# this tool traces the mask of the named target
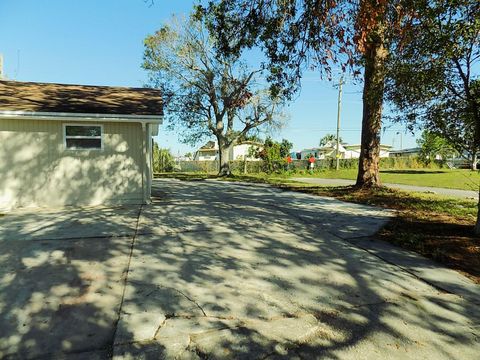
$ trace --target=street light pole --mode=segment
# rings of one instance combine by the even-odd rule
[[[336,169],[338,172],[339,168],[339,141],[340,135],[339,137],[340,129],[340,122],[341,106],[342,90],[342,86],[344,82],[343,79],[343,74],[341,78],[340,77],[339,88],[338,100],[337,119],[336,140]]]
[[[400,150],[403,150],[403,141],[402,132],[400,131],[395,134],[400,135]]]

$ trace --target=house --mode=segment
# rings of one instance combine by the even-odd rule
[[[197,161],[213,161],[217,159],[218,155],[218,146],[217,142],[211,141],[209,141],[204,145],[197,150],[194,155],[194,160]]]
[[[350,159],[355,158],[355,159],[360,157],[360,153],[361,145],[359,144],[353,145],[349,145],[345,144],[344,146],[345,150],[344,159]],[[389,157],[392,146],[383,144],[380,144],[380,150],[379,157],[382,158],[387,158]]]
[[[130,204],[148,203],[150,199],[152,178],[152,136],[157,135],[163,116],[161,91],[152,89],[73,85],[7,81],[0,81],[0,209],[30,206],[44,206]]]
[[[322,160],[322,159],[335,158],[336,154],[336,142],[326,142],[325,146],[305,149],[300,152],[300,159],[304,160],[309,158],[313,155],[315,159]],[[346,151],[343,144],[339,144],[339,150],[340,158],[343,158]]]
[[[240,160],[259,161],[260,159],[250,152],[252,151],[256,152],[263,149],[263,144],[253,141],[244,141],[240,143],[233,146],[230,152],[229,156],[229,160]]]
[[[256,161],[260,159],[250,154],[250,149],[258,150],[262,148],[262,144],[252,141],[244,141],[240,143],[233,146],[230,150],[228,157],[228,161],[241,160],[246,159],[250,161]],[[218,143],[213,141],[209,141],[205,145],[198,149],[194,156],[194,160],[199,161],[211,161],[218,160],[219,152]]]
[[[300,159],[307,159],[313,155],[317,159],[321,160],[326,159],[336,158],[336,142],[328,142],[325,146],[313,148],[305,149],[300,152]],[[339,145],[339,149],[338,150],[340,159],[356,159],[360,157],[360,151],[361,145],[349,145],[344,143]],[[389,157],[391,146],[387,145],[380,145],[380,158]]]

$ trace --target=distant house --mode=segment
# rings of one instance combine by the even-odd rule
[[[408,148],[400,150],[391,150],[390,153],[390,157],[415,157],[419,155],[421,151],[421,149],[420,147],[416,147],[414,148]]]
[[[233,146],[229,156],[229,160],[243,160],[256,161],[261,160],[253,154],[251,154],[251,151],[255,152],[260,151],[264,146],[260,143],[252,141],[245,141]]]
[[[73,85],[7,81],[0,81],[0,209],[30,206],[96,205],[103,204],[139,204],[149,202],[152,182],[152,136],[157,135],[163,116],[161,91],[152,89]]]
[[[321,155],[321,148],[307,148],[309,149],[304,149],[297,153],[297,159],[305,160],[311,157],[312,156],[316,159],[324,158],[323,155],[322,153]],[[298,155],[299,153],[299,157]]]
[[[314,156],[318,160],[336,158],[336,142],[328,142],[325,146],[313,148],[305,149],[300,152],[300,159],[307,159],[311,156]],[[360,157],[360,151],[361,145],[350,145],[343,143],[345,144],[339,144],[339,158],[344,159],[355,159]],[[391,146],[387,145],[380,145],[380,158],[389,157]]]
[[[252,149],[257,151],[262,149],[262,144],[257,142],[249,141],[245,141],[240,143],[233,146],[230,151],[228,159],[229,161],[238,160],[242,160],[246,159],[250,161],[255,161],[259,160],[257,157],[253,156],[249,153],[251,148]],[[199,161],[211,161],[218,160],[219,152],[218,143],[213,141],[209,141],[209,142],[197,150],[194,156],[194,160]]]
[[[360,152],[361,146],[362,145],[359,144],[355,145],[344,145],[345,151],[344,157],[341,157],[347,159],[355,158],[359,158],[360,156]],[[382,158],[388,158],[390,154],[391,148],[393,146],[381,144],[380,147],[380,152],[379,157]]]
[[[174,156],[174,160],[177,161],[191,161],[192,159],[191,157],[183,155],[175,157]]]
[[[209,142],[201,147],[195,152],[194,156],[194,160],[197,161],[213,161],[217,159],[218,157],[218,153],[219,149],[217,143],[213,141],[209,141]]]

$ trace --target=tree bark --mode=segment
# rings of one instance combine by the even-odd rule
[[[477,203],[477,216],[476,223],[474,229],[474,234],[478,236],[480,236],[480,185],[479,187],[479,199]]]
[[[477,202],[477,216],[476,223],[474,229],[474,231],[475,235],[480,236],[480,184],[479,186],[479,198]],[[477,167],[476,165],[477,159],[477,154],[476,149],[475,149],[472,156],[472,163],[471,165],[472,171],[476,171]],[[476,126],[480,126],[480,123],[479,125]]]
[[[380,186],[379,167],[381,121],[385,80],[385,61],[387,52],[384,46],[384,38],[383,31],[380,29],[370,36],[369,45],[364,53],[365,59],[364,86],[363,93],[363,106],[361,148],[356,186],[364,188],[370,188]]]
[[[227,144],[227,142],[222,138],[217,138],[218,140],[219,152],[219,169],[218,176],[231,176],[231,173],[229,159],[229,154],[232,144]]]

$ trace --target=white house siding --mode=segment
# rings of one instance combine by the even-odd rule
[[[379,156],[381,157],[379,158],[388,158],[389,156],[390,151],[389,150],[385,150],[381,149],[380,152]]]
[[[244,160],[245,156],[249,160],[261,160],[256,158],[255,157],[249,156],[249,150],[251,147],[255,148],[259,148],[259,146],[258,145],[250,144],[238,144],[234,146],[233,146],[229,154],[229,160]]]
[[[336,152],[335,144],[331,146],[322,148],[315,148],[302,150],[300,153],[300,157],[302,160],[307,159],[308,155],[312,154],[317,159],[321,160],[327,158],[335,158]],[[340,145],[339,150],[339,154],[341,159],[358,159],[360,156],[360,146],[356,147],[350,146],[345,147],[342,145]],[[380,158],[389,157],[390,152],[388,149],[380,149]]]
[[[203,151],[197,151],[194,156],[194,160],[197,161],[213,161],[217,160],[218,156],[218,150],[205,150]]]
[[[142,130],[141,123],[93,123],[103,125],[104,133],[104,150],[65,150],[63,142],[63,124],[68,122],[38,120],[0,119],[0,209],[29,206],[53,206],[140,203],[144,202],[150,180],[147,174],[149,164],[147,163],[148,148],[144,148],[148,134],[148,127]]]

